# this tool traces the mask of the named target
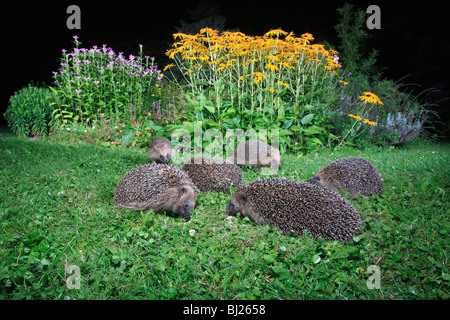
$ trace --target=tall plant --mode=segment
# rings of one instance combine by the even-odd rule
[[[340,16],[339,23],[334,27],[337,33],[340,43],[338,47],[342,61],[344,61],[344,67],[354,73],[359,73],[377,78],[381,75],[380,69],[376,67],[376,60],[379,52],[373,48],[370,52],[367,45],[367,42],[371,37],[366,27],[366,21],[367,17],[365,12],[360,9],[355,9],[352,4],[347,3],[342,7],[337,9]]]
[[[149,107],[153,101],[151,93],[157,89],[157,85],[163,76],[155,63],[154,58],[143,55],[143,46],[139,45],[139,56],[130,55],[126,58],[122,52],[118,53],[105,45],[101,48],[94,46],[90,49],[82,48],[77,36],[73,36],[75,46],[70,54],[63,48],[60,67],[58,72],[53,72],[55,83],[53,90],[56,108],[54,112],[55,120],[60,115],[60,120],[64,118],[87,123],[105,118],[109,118],[113,120],[127,122],[133,121]]]
[[[320,44],[312,44],[313,36],[307,33],[297,37],[280,29],[270,31],[262,36],[249,36],[239,32],[220,32],[204,27],[197,35],[189,35],[181,33],[174,34],[175,42],[167,54],[175,62],[166,66],[164,70],[177,66],[187,83],[186,97],[193,112],[193,120],[203,120],[213,126],[221,128],[272,128],[281,129],[281,136],[293,136],[293,140],[287,137],[280,139],[293,145],[305,143],[304,136],[308,134],[311,138],[318,134],[325,134],[325,130],[317,126],[322,120],[321,108],[329,103],[327,92],[332,91],[339,85],[339,58],[336,51],[326,48]],[[321,140],[316,138],[314,144],[323,144]]]

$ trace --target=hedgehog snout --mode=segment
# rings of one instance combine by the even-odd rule
[[[168,154],[166,156],[162,155],[160,155],[160,161],[163,163],[168,164],[170,160],[170,158]]]
[[[191,220],[190,219],[190,214],[191,210],[193,210],[195,206],[195,202],[193,205],[190,200],[189,202],[185,202],[180,211],[180,217],[184,218],[187,221]]]
[[[236,216],[235,205],[231,200],[226,210],[226,215],[229,216]]]
[[[195,201],[189,200],[188,200],[184,202],[180,209],[180,216],[188,221],[191,219],[191,210],[194,210],[195,206]]]

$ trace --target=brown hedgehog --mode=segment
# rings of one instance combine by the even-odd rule
[[[300,236],[305,229],[310,232],[313,237],[321,237],[327,241],[338,240],[342,242],[348,241],[361,231],[361,219],[359,214],[352,204],[338,194],[330,190],[304,182],[282,178],[258,180],[239,186],[229,203],[225,214],[235,216],[238,211],[242,216],[247,216],[257,223],[273,225],[286,232],[294,231]]]
[[[330,163],[314,175],[308,182],[339,192],[343,190],[350,193],[351,197],[356,198],[358,193],[364,197],[369,197],[374,194],[381,196],[383,182],[375,167],[367,160],[360,158],[343,158]]]
[[[238,187],[242,179],[242,173],[241,169],[230,161],[219,158],[213,158],[205,156],[198,156],[186,160],[182,168],[183,171],[187,172],[192,181],[200,191],[205,192],[212,191],[219,192],[230,193],[230,186]]]
[[[170,140],[166,138],[161,136],[162,137],[157,137],[153,139],[150,145],[149,150],[149,157],[153,164],[154,163],[156,162],[161,163],[168,164],[174,152],[172,144]]]
[[[166,165],[153,163],[141,166],[131,170],[118,182],[114,195],[115,203],[115,208],[126,208],[136,210],[153,210],[157,212],[175,213],[189,221],[190,218],[190,211],[194,209],[198,191],[196,187],[191,181],[187,174],[174,165]]]
[[[271,169],[281,169],[281,163],[280,154],[279,150],[274,148],[270,145],[264,142],[257,140],[247,140],[243,142],[238,144],[235,149],[233,154],[229,160],[238,165],[250,165],[255,168],[257,167],[270,166]]]

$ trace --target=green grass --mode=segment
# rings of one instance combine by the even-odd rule
[[[196,208],[189,222],[163,214],[114,209],[113,194],[116,184],[127,171],[148,161],[146,151],[116,148],[110,149],[92,145],[52,143],[48,140],[29,140],[0,132],[0,299],[403,299],[444,299],[450,297],[448,260],[449,236],[450,144],[415,143],[394,149],[369,148],[364,150],[347,149],[335,152],[326,149],[306,156],[282,156],[283,167],[277,175],[292,179],[306,180],[327,163],[338,158],[354,156],[366,158],[374,164],[384,179],[384,192],[381,198],[351,200],[363,216],[362,233],[346,244],[313,239],[307,233],[302,237],[290,237],[271,226],[259,226],[247,219],[227,218],[224,212],[231,195],[204,192],[198,196]],[[69,275],[66,271],[68,265],[78,265],[81,274],[80,289],[69,289],[65,282]],[[371,275],[366,272],[370,265],[378,265],[381,272],[381,289],[369,289],[366,282]],[[257,170],[244,169],[244,183],[262,177]],[[189,230],[197,231],[191,236]]]

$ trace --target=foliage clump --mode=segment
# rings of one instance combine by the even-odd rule
[[[9,105],[4,115],[11,130],[19,136],[32,136],[46,134],[49,132],[49,125],[53,109],[50,105],[50,101],[49,97],[50,93],[49,89],[30,85],[29,86],[21,89],[11,96],[9,101]]]

